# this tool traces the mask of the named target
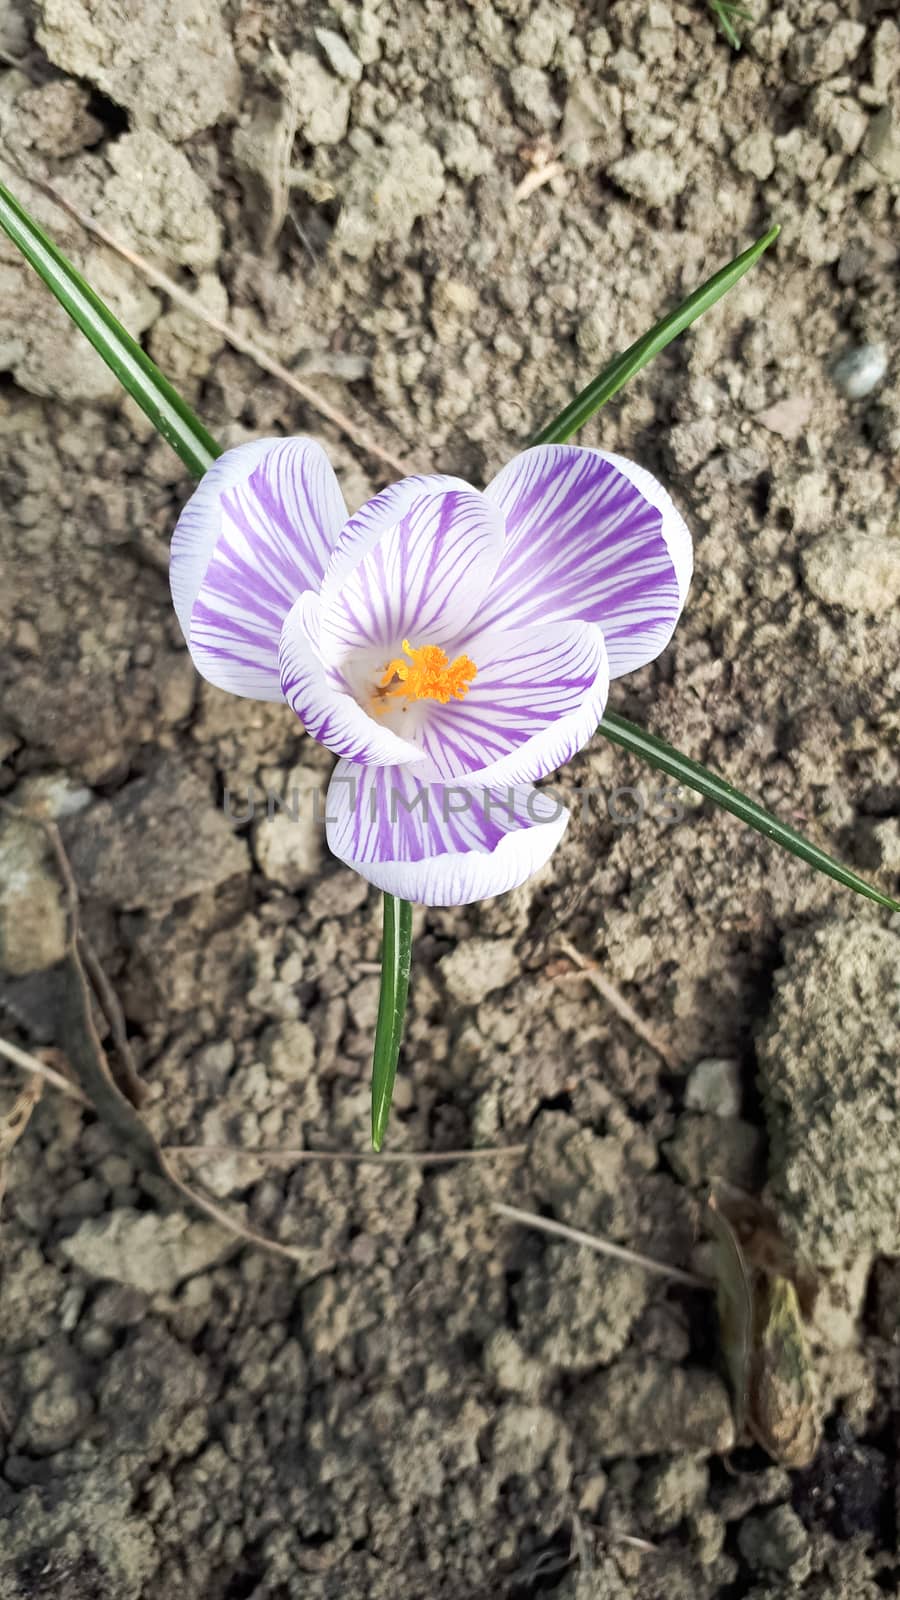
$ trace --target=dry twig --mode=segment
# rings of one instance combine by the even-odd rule
[[[692,1288],[709,1290],[712,1286],[707,1280],[684,1270],[658,1261],[571,1226],[498,1202],[492,1202],[491,1209],[500,1215],[534,1229],[586,1247],[597,1253],[640,1268],[648,1273],[666,1278]]]
[[[640,1038],[658,1055],[670,1072],[680,1074],[681,1066],[675,1053],[669,1045],[649,1024],[645,1022],[620,992],[600,971],[596,964],[585,958],[567,938],[561,936],[556,941],[557,947],[579,970],[596,991],[630,1028]]]
[[[41,1097],[43,1086],[42,1081],[38,1078],[28,1084],[18,1096],[9,1113],[0,1120],[0,1208],[5,1196],[7,1181],[7,1161],[12,1151],[26,1129],[32,1113]]]
[[[36,1075],[70,1098],[86,1106],[91,1104],[80,1088],[35,1056],[21,1049],[10,1041],[0,1038],[0,1056],[26,1072]]]
[[[209,1158],[238,1156],[258,1160],[264,1164],[292,1166],[300,1163],[337,1161],[349,1164],[396,1165],[437,1165],[493,1159],[518,1159],[527,1154],[528,1146],[524,1144],[496,1147],[482,1147],[431,1152],[425,1151],[364,1152],[335,1150],[246,1148],[234,1146],[165,1146],[163,1152],[168,1159],[181,1158],[202,1160]]]
[[[29,172],[25,175],[80,224],[89,233],[131,265],[182,309],[217,333],[233,348],[289,388],[346,436],[362,452],[377,459],[390,468],[393,475],[403,477],[415,472],[415,467],[382,447],[368,430],[357,425],[350,417],[228,323],[209,312],[169,276],[128,246],[124,245],[44,178]]]

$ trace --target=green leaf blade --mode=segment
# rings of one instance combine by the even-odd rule
[[[835,881],[888,910],[900,913],[900,903],[883,893],[748,797],[715,773],[679,752],[660,739],[615,713],[607,711],[599,726],[599,732],[612,742],[638,756],[650,765],[704,796],[755,830]]]
[[[659,353],[730,290],[756,263],[778,236],[780,229],[776,224],[753,245],[716,273],[695,291],[674,311],[665,317],[621,355],[613,358],[593,381],[549,424],[530,440],[531,445],[566,442],[576,432],[633,377]]]
[[[381,982],[373,1058],[371,1096],[372,1143],[375,1150],[380,1152],[388,1123],[405,1017],[411,962],[412,938],[412,904],[385,892],[383,899],[383,933]]]
[[[0,184],[0,225],[111,370],[193,475],[200,477],[221,452],[220,448],[135,339],[127,332],[95,292],[4,185]]]

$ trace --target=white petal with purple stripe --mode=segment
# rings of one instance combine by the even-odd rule
[[[342,760],[336,767],[328,792],[326,822],[328,844],[333,853],[380,889],[412,901],[433,905],[465,904],[494,896],[522,884],[549,860],[567,825],[569,814],[553,796],[529,787],[495,789],[441,784],[436,774],[412,767],[371,767]]]
[[[367,713],[354,697],[342,672],[326,663],[320,654],[320,625],[321,605],[318,595],[308,591],[293,604],[283,627],[279,652],[282,694],[311,735],[338,755],[373,764],[422,762],[422,751]]]
[[[618,456],[569,445],[544,445],[525,451],[506,465],[484,491],[506,518],[507,542],[491,591],[475,620],[475,626],[523,627],[569,618],[593,622],[603,629],[612,678],[652,661],[668,642],[683,605],[693,568],[690,533],[666,492],[647,471]]]
[[[609,676],[603,632],[591,623],[565,622],[521,632],[496,631],[468,639],[460,645],[476,664],[477,674],[464,699],[429,705],[417,737],[435,770],[445,779],[492,784],[529,783],[552,772],[569,760],[594,734],[606,704]]]
[[[179,518],[172,541],[170,580],[175,607],[197,669],[216,686],[240,695],[276,700],[281,698],[278,645],[284,619],[297,596],[306,589],[318,588],[347,513],[338,483],[324,450],[311,438],[254,441],[226,452],[207,472]]]
[[[444,643],[460,634],[493,579],[503,549],[504,531],[501,513],[485,496],[458,479],[437,476],[406,479],[385,489],[346,523],[327,569],[322,589],[322,647],[333,661],[353,651],[378,649],[394,655],[405,637],[415,645]]]

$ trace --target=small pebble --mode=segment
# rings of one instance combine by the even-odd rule
[[[727,1058],[706,1058],[696,1063],[688,1078],[685,1093],[685,1105],[692,1110],[709,1113],[719,1117],[737,1117],[741,1112],[741,1078],[739,1061]]]
[[[849,400],[863,399],[882,381],[887,370],[887,355],[884,346],[879,344],[866,344],[848,351],[833,366],[832,375],[835,385]]]

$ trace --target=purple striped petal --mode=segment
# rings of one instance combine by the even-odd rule
[[[436,771],[445,779],[492,784],[529,783],[563,766],[594,735],[607,700],[609,673],[602,630],[590,623],[566,622],[539,627],[529,632],[497,631],[467,639],[461,646],[477,666],[477,674],[464,699],[429,705],[418,738]]]
[[[170,581],[175,608],[197,670],[216,686],[240,695],[271,700],[281,699],[278,648],[283,621],[297,596],[306,589],[318,588],[347,513],[342,494],[323,448],[310,438],[256,440],[227,451],[207,472],[181,514],[171,542]]]
[[[370,767],[342,760],[336,767],[328,790],[326,824],[328,844],[335,855],[380,889],[411,901],[440,906],[466,904],[503,893],[526,881],[548,861],[566,828],[569,814],[553,796],[532,788],[443,785],[436,776],[412,767]]]
[[[367,713],[354,697],[343,674],[323,660],[320,650],[321,603],[317,594],[308,591],[294,603],[285,621],[280,642],[280,687],[284,697],[303,723],[308,733],[339,755],[374,764],[422,762],[422,751]]]
[[[477,627],[521,628],[569,618],[593,622],[603,628],[612,679],[643,665],[658,655],[670,639],[685,599],[692,569],[692,547],[689,532],[663,487],[646,470],[619,456],[569,445],[543,445],[523,452],[504,467],[484,492],[504,513],[508,535],[504,554],[484,608],[474,620]]]
[[[353,651],[376,649],[395,656],[404,637],[415,645],[442,644],[462,632],[491,582],[504,546],[503,516],[484,496],[457,478],[424,476],[403,480],[386,488],[347,522],[329,563],[323,585],[323,643],[334,660]]]

